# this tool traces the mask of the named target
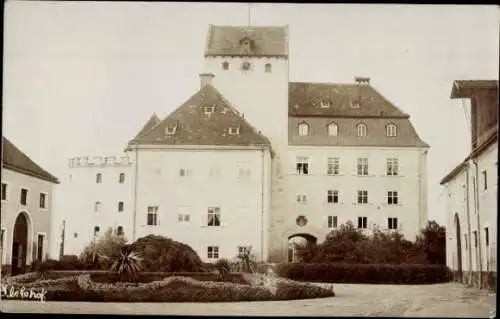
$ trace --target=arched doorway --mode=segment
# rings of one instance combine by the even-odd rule
[[[299,247],[304,247],[309,243],[317,244],[317,239],[315,236],[308,234],[295,234],[288,237],[288,246],[287,261],[290,262],[296,262],[300,261],[297,251]]]
[[[456,213],[454,219],[454,220],[456,231],[457,252],[458,278],[459,281],[462,282],[462,255],[461,240],[461,236],[460,223],[458,213]]]
[[[21,273],[25,270],[27,256],[28,238],[28,217],[25,212],[21,212],[17,217],[14,225],[12,247],[12,258],[11,262],[12,270],[11,269],[12,275],[15,275]]]

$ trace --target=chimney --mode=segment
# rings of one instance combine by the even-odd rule
[[[370,78],[366,77],[355,77],[355,82],[358,84],[365,84],[369,85],[370,81]]]
[[[212,81],[215,76],[213,73],[203,73],[198,76],[200,76],[201,88],[204,88],[206,85],[211,84],[212,84]]]

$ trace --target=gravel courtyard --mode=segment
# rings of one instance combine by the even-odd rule
[[[48,313],[87,314],[131,314],[176,315],[235,315],[324,316],[403,316],[424,317],[428,316],[439,317],[479,317],[484,318],[496,316],[496,295],[475,289],[468,288],[456,283],[447,284],[412,286],[334,284],[336,297],[320,299],[288,301],[224,303],[118,303],[64,302],[32,302],[1,300],[1,308],[2,312]]]

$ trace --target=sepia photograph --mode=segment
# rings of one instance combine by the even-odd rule
[[[467,317],[496,318],[497,275],[498,148],[500,8],[495,5],[456,5],[96,1],[33,1],[13,0],[4,2],[0,249],[0,310],[4,313],[237,316]]]

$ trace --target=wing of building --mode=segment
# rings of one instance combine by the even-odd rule
[[[287,26],[254,27],[217,26],[209,25],[199,90],[162,120],[154,114],[128,144],[126,152],[131,163],[128,182],[120,198],[107,195],[106,187],[115,188],[118,171],[110,168],[111,177],[107,179],[104,167],[98,165],[71,167],[89,187],[98,190],[82,207],[96,211],[98,202],[101,212],[90,212],[93,217],[85,223],[78,222],[73,233],[84,234],[82,241],[73,236],[75,252],[95,237],[99,230],[126,224],[122,229],[130,240],[150,234],[164,235],[192,246],[204,260],[212,261],[222,257],[233,258],[246,247],[250,246],[260,260],[294,260],[294,251],[289,249],[289,243],[298,237],[321,242],[331,230],[349,221],[368,232],[377,227],[388,230],[398,230],[412,240],[427,221],[427,185],[426,156],[429,146],[420,138],[406,113],[382,96],[370,83],[370,78],[356,78],[353,83],[325,83],[289,82],[289,34]],[[118,201],[126,202],[124,214],[115,213]],[[98,173],[102,174],[102,181],[97,185]]]
[[[459,100],[470,112],[471,142],[469,155],[441,180],[441,184],[445,187],[447,198],[447,206],[446,210],[448,235],[447,242],[447,265],[454,271],[456,279],[480,287],[496,288],[496,265],[497,251],[496,247],[497,229],[498,195],[497,182],[498,167],[498,81],[492,80],[458,80],[453,83],[451,98]]]
[[[34,261],[44,259],[49,250],[49,244],[52,239],[53,233],[51,228],[53,208],[53,185],[59,183],[58,179],[38,165],[5,137],[2,137],[2,176],[1,199],[1,234],[0,234],[2,266],[7,268],[13,275],[24,271],[26,266]]]

